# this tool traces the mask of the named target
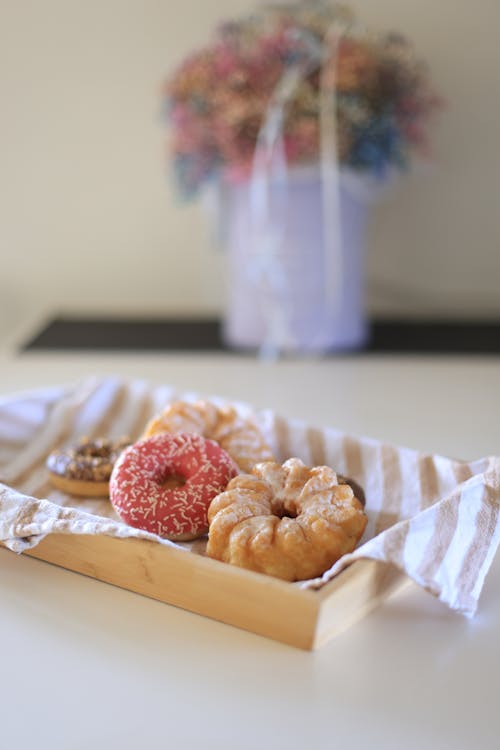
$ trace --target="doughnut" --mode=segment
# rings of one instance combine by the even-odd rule
[[[217,442],[233,459],[242,472],[250,472],[256,463],[275,459],[271,451],[255,422],[250,418],[242,418],[234,407],[228,406],[219,407],[208,401],[199,400],[195,402],[177,401],[167,406],[163,412],[148,424],[143,435],[144,438],[163,432],[184,432],[195,433]]]
[[[183,541],[196,538],[206,533],[208,528],[207,510],[212,499],[225,489],[230,479],[237,475],[238,469],[229,455],[218,444],[199,435],[184,433],[173,434],[162,433],[140,441],[132,445],[122,453],[113,470],[110,482],[110,495],[111,503],[122,520],[130,526],[148,531],[167,539]]]
[[[352,490],[354,495],[359,501],[363,507],[366,505],[365,493],[361,485],[351,478],[338,474],[337,477],[339,484],[346,484],[350,486]]]
[[[274,462],[266,462],[256,465],[251,474],[240,475],[230,481],[225,491],[213,499],[208,512],[209,534],[207,553],[212,558],[290,581],[310,579],[320,575],[327,570],[343,555],[353,550],[363,534],[367,521],[362,505],[348,484],[340,484],[334,470],[325,466],[309,468],[298,458],[291,458],[282,465]]]
[[[87,497],[107,497],[109,493],[109,482],[113,466],[118,457],[125,447],[130,444],[130,440],[125,438],[115,441],[104,438],[99,438],[92,440],[87,437],[82,437],[76,444],[65,449],[53,451],[48,457],[46,463],[51,483],[58,489],[71,495]]]

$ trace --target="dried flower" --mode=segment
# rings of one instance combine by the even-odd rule
[[[429,116],[440,104],[431,88],[426,67],[415,55],[411,44],[399,34],[373,35],[361,31],[349,9],[320,0],[306,0],[299,3],[270,5],[248,18],[227,23],[220,27],[211,45],[188,57],[166,83],[165,91],[172,134],[172,152],[179,185],[184,193],[193,193],[211,176],[223,172],[241,176],[249,174],[258,134],[274,90],[291,65],[303,65],[304,74],[285,113],[283,135],[286,154],[291,164],[311,163],[318,159],[320,138],[319,117],[320,82],[332,87],[336,101],[339,160],[342,165],[379,174],[390,166],[404,167],[408,162],[411,149],[428,149],[426,132]],[[334,23],[342,23],[343,31],[336,58],[332,63],[326,54],[323,70],[310,63],[312,49],[323,50],[328,43],[328,35]]]

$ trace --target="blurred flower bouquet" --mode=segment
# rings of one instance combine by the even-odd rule
[[[183,195],[193,195],[214,176],[235,187],[247,184],[255,170],[259,144],[268,144],[268,166],[279,150],[282,164],[293,171],[308,165],[321,165],[325,184],[325,161],[334,161],[333,169],[381,179],[388,171],[408,166],[413,151],[428,152],[427,125],[439,102],[430,85],[426,67],[415,55],[411,44],[399,34],[372,35],[361,28],[348,8],[318,0],[306,0],[302,2],[271,4],[244,20],[222,24],[211,44],[188,57],[167,82],[165,91],[172,134],[172,156],[177,181]],[[275,243],[273,252],[266,241],[268,259],[280,255]],[[281,271],[272,271],[275,295]],[[332,186],[338,183],[338,173],[329,178]],[[283,309],[283,298],[275,308]],[[286,192],[290,199],[290,183]]]
[[[336,60],[325,60],[327,70],[312,69],[298,84],[285,116],[283,137],[287,159],[292,164],[310,163],[318,159],[320,139],[320,75],[335,65],[338,158],[341,165],[380,174],[390,166],[405,167],[413,148],[426,152],[428,147],[426,130],[430,114],[435,110],[438,100],[430,86],[426,67],[415,55],[411,45],[402,36],[393,34],[374,36],[361,32],[349,10],[322,2],[303,2],[299,4],[269,6],[250,18],[222,25],[211,44],[187,58],[166,84],[166,91],[173,134],[172,150],[178,182],[185,193],[196,191],[207,179],[223,170],[231,177],[240,177],[249,174],[259,132],[272,96],[287,69],[303,60],[306,70],[313,46],[321,48],[332,24],[339,22],[345,30],[340,41]]]

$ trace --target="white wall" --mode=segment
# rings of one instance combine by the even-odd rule
[[[0,0],[1,167],[0,172],[0,330],[33,309],[167,313],[171,311],[211,313],[220,309],[222,257],[211,249],[200,205],[180,205],[167,179],[165,152],[166,135],[160,116],[160,87],[165,74],[193,48],[205,41],[216,20],[251,9],[254,3],[243,0]],[[369,303],[375,311],[396,313],[500,314],[500,247],[498,223],[500,212],[500,4],[495,0],[358,0],[359,17],[376,28],[394,28],[410,35],[432,68],[436,84],[449,102],[435,130],[435,162],[430,173],[410,176],[376,212],[371,226],[369,269]]]

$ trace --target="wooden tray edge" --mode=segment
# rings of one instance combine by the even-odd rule
[[[26,555],[122,588],[305,650],[312,650],[322,645],[365,615],[407,579],[397,570],[397,576],[390,566],[367,559],[355,562],[319,591],[306,590],[274,578],[226,564],[201,556],[145,540],[92,535],[49,534],[35,548],[25,551]]]
[[[374,560],[365,559],[357,561],[351,565],[318,592],[321,600],[313,646],[316,649],[344,631],[368,614],[392,594],[406,587],[411,581],[401,570],[391,564]]]

